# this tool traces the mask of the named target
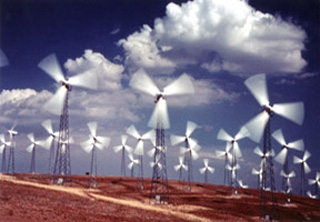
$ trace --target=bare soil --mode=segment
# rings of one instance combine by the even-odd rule
[[[72,182],[67,183],[63,186],[50,184],[51,179],[50,175],[30,174],[19,174],[12,176],[0,174],[0,222],[42,221],[55,222],[62,221],[66,222],[81,221],[95,222],[106,221],[126,221],[130,222],[153,221],[252,221],[259,221],[260,209],[260,191],[252,189],[238,189],[238,195],[231,195],[231,187],[196,183],[192,183],[192,191],[186,191],[185,186],[179,181],[169,181],[170,199],[168,203],[161,205],[149,204],[150,179],[145,179],[145,191],[136,191],[136,179],[128,177],[98,177],[98,189],[88,189],[89,176],[72,176]],[[277,202],[276,213],[278,221],[320,221],[320,201],[295,195],[290,196],[291,203],[287,203],[287,195],[280,193],[276,193]],[[272,208],[271,202],[266,202],[266,211]],[[267,196],[266,200],[271,199]]]

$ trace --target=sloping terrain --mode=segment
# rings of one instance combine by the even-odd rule
[[[73,176],[72,181],[65,186],[51,185],[49,175],[39,175],[19,174],[14,176],[0,175],[0,221],[12,222],[31,221],[155,221],[259,221],[260,203],[260,191],[250,189],[240,189],[238,195],[230,196],[230,187],[193,183],[192,192],[185,192],[180,181],[169,181],[170,191],[170,204],[158,205],[149,204],[149,198],[150,180],[145,179],[145,192],[136,192],[136,179],[127,177],[98,177],[98,189],[88,189],[88,176]],[[277,211],[280,221],[320,221],[320,200],[315,200],[298,196],[292,195],[290,204],[286,203],[286,198],[284,194],[277,193],[278,206]]]

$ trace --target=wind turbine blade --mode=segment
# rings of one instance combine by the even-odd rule
[[[263,158],[264,154],[260,148],[258,147],[257,146],[254,150],[254,153],[260,156],[261,158],[262,156]]]
[[[134,125],[132,125],[127,129],[127,133],[137,139],[139,139],[141,136],[137,130]]]
[[[170,136],[171,145],[173,146],[183,142],[184,140],[185,142],[185,137],[181,136],[173,135]]]
[[[197,127],[198,125],[196,123],[189,121],[187,123],[186,131],[185,135],[186,133],[186,137],[190,137],[193,132]]]
[[[103,146],[107,148],[109,145],[111,141],[112,140],[108,137],[97,136],[96,138],[99,143],[103,145]]]
[[[204,166],[207,167],[208,167],[209,161],[209,159],[203,159]]]
[[[155,148],[152,149],[147,152],[147,153],[149,157],[153,157],[155,152]]]
[[[162,128],[165,129],[169,129],[170,127],[170,125],[168,113],[166,100],[162,98],[160,98],[156,104],[154,110],[150,119],[148,123],[148,126],[155,129],[157,128],[157,124],[160,123],[162,124]]]
[[[151,129],[153,130],[150,130],[144,134],[142,136],[143,141],[144,140],[148,139],[152,141],[155,140],[155,135],[156,137],[155,132],[155,130]]]
[[[104,149],[104,145],[100,143],[96,143],[95,145],[98,149],[102,151]]]
[[[31,153],[34,147],[34,144],[30,144],[26,149],[27,151]]]
[[[316,183],[317,181],[313,179],[309,179],[308,182],[309,185],[312,185]]]
[[[116,154],[117,153],[121,150],[122,150],[123,146],[121,145],[117,145],[119,146],[114,146],[113,148]]]
[[[291,171],[288,176],[290,178],[297,176],[295,175],[297,174],[293,171]]]
[[[34,135],[35,134],[31,133],[27,135],[28,139],[32,142],[35,142]]]
[[[282,146],[286,145],[287,144],[284,137],[281,129],[279,129],[277,130],[272,133],[272,137]]]
[[[211,174],[214,173],[214,168],[209,166],[207,167],[209,168],[207,168]]]
[[[277,114],[294,122],[299,125],[302,125],[304,118],[304,106],[303,102],[293,102],[295,103],[290,103],[274,104],[274,106],[272,108],[273,111]]]
[[[199,158],[199,155],[196,151],[192,150],[191,149],[192,159],[195,160]]]
[[[306,150],[304,153],[303,158],[304,162],[305,161],[310,158],[311,155],[309,151]]]
[[[293,158],[293,163],[296,164],[300,164],[304,161],[303,160],[295,156]]]
[[[287,146],[290,148],[295,149],[301,151],[305,150],[304,149],[304,143],[302,139],[295,141],[288,144]]]
[[[57,82],[65,81],[65,79],[62,71],[56,56],[55,54],[50,54],[42,60],[40,62],[38,65],[38,67],[42,69],[44,71],[49,75]]]
[[[54,114],[59,115],[61,114],[63,108],[64,102],[66,98],[67,92],[67,88],[64,86],[60,86],[54,95],[49,100],[49,101],[44,104],[44,109]]]
[[[217,150],[216,151],[216,156],[218,157],[222,157],[226,155],[226,152],[225,151]]]
[[[2,52],[4,51],[0,50],[0,67],[3,67],[9,65],[9,62],[7,56]]]
[[[91,139],[89,139],[85,141],[80,143],[80,145],[84,150],[87,146],[88,147],[93,144],[93,140]]]
[[[229,134],[223,129],[220,129],[217,136],[217,139],[230,142],[231,141],[233,140],[233,137]]]
[[[263,134],[265,128],[270,116],[269,115],[267,112],[264,111],[260,113],[248,122],[245,124],[245,128],[249,131],[250,135],[250,139],[258,143],[260,141]]]
[[[181,167],[181,165],[175,165],[174,168],[175,171],[178,171]]]
[[[261,173],[259,171],[253,168],[252,170],[252,174],[255,175],[259,175]]]
[[[153,96],[155,96],[160,93],[160,91],[153,81],[146,73],[143,69],[139,69],[138,71],[134,73],[129,83],[130,87],[131,87],[138,90]]]
[[[127,141],[128,137],[127,135],[122,135],[121,138],[121,143],[124,147],[125,146]]]
[[[284,148],[280,151],[280,152],[275,158],[275,160],[281,164],[284,164],[287,156],[287,153],[288,149]]]
[[[88,153],[90,153],[93,148],[93,145],[92,144],[87,147],[83,147],[84,151]]]
[[[239,140],[245,138],[245,137],[249,137],[250,135],[249,130],[248,132],[247,128],[243,127],[241,127],[239,132],[236,134],[235,139],[235,140]]]
[[[242,155],[238,142],[235,141],[233,147],[236,157],[238,158],[242,157]]]
[[[127,152],[130,153],[134,150],[133,149],[131,146],[125,145],[124,147]]]
[[[73,86],[83,87],[84,88],[96,90],[98,87],[98,79],[96,75],[90,71],[89,71],[73,76],[69,77],[68,82],[69,83]]]
[[[134,162],[130,162],[128,165],[128,168],[131,169],[132,169],[132,168],[134,164]]]
[[[206,170],[206,168],[204,167],[202,168],[200,168],[199,171],[201,174],[205,174],[204,173]]]
[[[177,95],[188,94],[192,94],[194,93],[194,89],[193,84],[190,78],[187,74],[184,74],[182,75],[167,86],[165,87],[163,91],[164,91],[165,95]]]
[[[0,147],[0,154],[2,154],[5,147],[5,144],[2,144]]]
[[[309,166],[306,162],[302,163],[304,164],[304,173],[307,174],[311,172],[311,170]]]
[[[134,154],[138,155],[143,156],[144,152],[144,144],[142,140],[139,140],[135,149]]]
[[[247,79],[244,83],[248,89],[252,94],[261,106],[264,106],[269,105],[269,99],[267,89],[266,78],[265,74],[258,74],[256,75],[251,77]]]
[[[87,123],[87,125],[92,136],[95,137],[96,137],[97,127],[97,122],[91,122]]]
[[[53,132],[52,123],[50,119],[48,119],[44,121],[43,120],[42,125],[49,134],[53,134]]]
[[[182,155],[189,151],[189,150],[183,147],[180,147],[180,154]]]

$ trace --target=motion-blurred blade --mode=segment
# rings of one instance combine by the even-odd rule
[[[304,118],[304,103],[302,102],[293,102],[295,103],[290,103],[274,104],[274,106],[272,108],[273,111],[277,114],[294,122],[299,125],[302,125]]]
[[[160,91],[153,81],[146,73],[143,69],[139,69],[138,71],[134,73],[130,81],[129,85],[133,88],[141,91],[150,95],[155,96],[160,93]]]
[[[178,171],[182,166],[178,164],[179,165],[175,165],[174,168],[175,171]]]
[[[85,152],[90,153],[93,148],[93,144],[92,144],[87,147],[85,147],[83,148]],[[65,146],[64,144],[63,146]]]
[[[296,175],[294,171],[291,171],[288,176],[290,178],[297,176]]]
[[[260,156],[261,158],[262,156],[263,158],[264,154],[260,148],[258,147],[257,146],[254,150],[254,153]]]
[[[220,129],[217,136],[217,139],[230,142],[231,141],[233,140],[233,137],[229,134],[223,129]]]
[[[188,94],[192,94],[194,93],[194,89],[193,84],[190,78],[187,74],[184,74],[182,75],[167,86],[165,87],[163,91],[165,95],[177,95]]]
[[[0,134],[0,141],[3,143],[5,143],[5,138],[4,134]]]
[[[197,127],[197,124],[193,122],[189,121],[187,123],[186,132],[186,134],[185,132],[186,137],[190,137],[193,132]]]
[[[243,157],[242,156],[242,155],[238,142],[235,141],[233,145],[234,152],[237,158]]]
[[[38,65],[38,67],[42,69],[44,71],[49,75],[57,82],[65,81],[65,79],[62,71],[56,56],[55,54],[50,54],[42,60],[40,62]]]
[[[284,137],[281,129],[279,129],[277,130],[272,133],[272,137],[282,146],[287,145],[287,144]]]
[[[267,112],[263,111],[260,113],[252,119],[247,123],[245,124],[245,128],[249,131],[250,135],[250,137],[249,138],[255,142],[259,143],[264,132],[265,128],[270,116],[269,115]]]
[[[191,151],[191,155],[193,160],[195,160],[199,158],[199,155],[196,151],[192,150]]]
[[[27,151],[31,153],[34,147],[34,144],[30,144],[26,149]]]
[[[115,152],[116,153],[117,153],[124,148],[123,147],[122,145],[117,145],[119,146],[114,146],[113,148]]]
[[[134,151],[134,154],[141,156],[143,156],[144,152],[144,144],[142,140],[139,140]]]
[[[246,129],[248,128],[242,127],[241,126],[240,130],[236,135],[234,139],[237,140],[239,140],[245,138],[245,137],[249,137],[250,135],[249,131]]]
[[[252,170],[252,174],[255,175],[259,175],[261,173],[259,171],[253,168]]]
[[[0,50],[0,67],[3,67],[9,65],[9,62],[7,56],[2,52],[4,51]]]
[[[5,149],[5,144],[2,144],[0,147],[0,154],[2,154],[4,149]]]
[[[284,148],[283,148],[275,158],[275,160],[281,164],[284,164],[287,156],[287,153],[288,149]]]
[[[269,105],[269,99],[267,89],[266,78],[265,74],[258,74],[256,75],[251,77],[247,79],[244,83],[248,89],[252,94],[261,106],[264,106]]]
[[[287,146],[290,148],[295,149],[301,151],[305,150],[304,149],[304,143],[302,139],[289,143],[288,144]]]
[[[203,159],[204,166],[207,167],[208,167],[209,161],[209,159]]]
[[[130,135],[137,139],[139,139],[141,136],[137,130],[134,125],[131,125],[127,130],[126,132]]]
[[[202,168],[200,168],[199,171],[201,174],[205,174],[204,173],[206,170],[206,168],[204,167]]]
[[[130,162],[128,165],[128,168],[131,170],[134,164],[134,162]]]
[[[173,135],[170,136],[171,145],[173,146],[183,142],[184,140],[185,142],[185,137],[181,136]]]
[[[98,87],[98,79],[96,75],[91,71],[86,71],[88,72],[84,72],[84,73],[69,77],[68,82],[69,83],[73,86],[76,86],[91,89],[96,90]]]
[[[56,115],[60,115],[62,111],[64,103],[67,93],[67,88],[64,86],[60,86],[56,92],[49,101],[44,104],[44,109]]]
[[[303,157],[303,161],[305,161],[310,158],[311,155],[309,151],[306,150],[304,153]]]
[[[295,156],[293,158],[293,163],[296,164],[300,164],[304,161],[303,160]]]
[[[97,122],[91,122],[87,123],[87,125],[91,134],[91,136],[96,137],[97,127]]]
[[[80,143],[80,146],[84,149],[92,145],[94,142],[92,139],[89,139],[85,141]]]
[[[309,166],[306,162],[302,163],[304,164],[304,173],[307,174],[311,172],[311,170]]]
[[[127,135],[122,135],[121,138],[121,143],[124,147],[125,146],[127,141],[128,137]]]
[[[106,148],[108,148],[109,145],[111,141],[112,140],[108,137],[97,136],[96,138],[98,142],[104,146]]]
[[[169,129],[170,127],[170,125],[168,113],[166,100],[162,98],[160,98],[158,102],[156,104],[152,115],[148,123],[148,126],[152,128],[156,129],[158,125],[158,123],[160,123],[163,129]]]
[[[309,179],[308,182],[309,185],[312,185],[316,183],[317,181],[313,179]]]
[[[96,143],[95,145],[98,149],[102,151],[103,150],[105,146],[104,145],[100,143]]]
[[[50,135],[54,133],[53,132],[52,123],[50,119],[48,119],[46,120],[41,123],[42,125],[45,129]]]
[[[131,146],[125,145],[124,148],[128,153],[130,153],[134,150],[133,149]]]
[[[152,141],[155,140],[156,135],[155,134],[155,130],[151,129],[153,130],[150,130],[144,134],[142,135],[142,139],[144,140],[148,140],[147,139]]]
[[[155,152],[155,148],[152,149],[147,152],[147,153],[149,157],[153,157]]]
[[[34,135],[35,134],[31,133],[27,135],[28,138],[32,143],[35,142]]]
[[[219,157],[224,157],[226,154],[226,152],[224,151],[216,150],[216,156]]]
[[[214,173],[214,168],[209,166],[207,167],[209,168],[207,168],[211,174]]]

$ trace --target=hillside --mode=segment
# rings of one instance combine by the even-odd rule
[[[98,177],[99,189],[88,189],[88,176],[72,176],[72,182],[65,186],[51,185],[48,175],[41,175],[19,174],[14,177],[0,174],[0,221],[12,222],[29,221],[91,221],[126,221],[130,222],[141,221],[244,221],[259,221],[259,190],[247,189],[240,189],[238,196],[230,196],[230,187],[223,186],[194,183],[191,192],[184,192],[180,181],[169,181],[170,191],[170,203],[165,205],[149,205],[149,198],[150,180],[145,179],[146,190],[142,192],[135,192],[135,179],[127,177]],[[290,204],[285,203],[285,195],[279,193],[277,196],[279,217],[281,221],[320,221],[320,201],[293,195]]]

